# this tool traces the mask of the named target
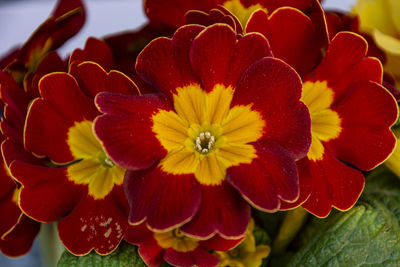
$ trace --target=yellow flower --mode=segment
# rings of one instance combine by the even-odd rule
[[[390,157],[385,163],[388,168],[392,171],[400,178],[400,144],[399,146],[400,138],[400,128],[397,128],[393,130],[397,138],[397,146],[394,151],[392,155]]]
[[[396,82],[396,87],[400,88],[400,15],[400,0],[359,0],[352,11],[359,15],[360,21],[361,31],[368,33],[372,36],[379,48],[381,48],[386,53],[387,59],[385,66],[385,71],[392,75]]]
[[[258,267],[262,265],[262,260],[268,256],[270,252],[270,247],[266,245],[257,245],[253,234],[254,228],[254,222],[252,219],[247,230],[245,239],[236,247],[226,252],[218,251],[214,251],[220,260],[220,267]]]

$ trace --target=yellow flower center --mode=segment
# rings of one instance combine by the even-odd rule
[[[73,156],[79,161],[67,167],[67,172],[69,180],[77,184],[83,184],[88,185],[88,193],[95,199],[102,199],[110,193],[115,185],[121,185],[123,181],[125,170],[115,165],[111,159],[107,157],[100,143],[93,134],[92,125],[91,121],[76,122],[75,125],[69,129],[68,136],[68,144]]]
[[[341,120],[337,112],[330,109],[333,101],[333,91],[328,86],[326,81],[317,81],[315,82],[305,82],[303,85],[303,91],[301,100],[306,104],[310,112],[311,118],[311,125],[312,141],[310,149],[307,155],[308,159],[315,161],[323,159],[324,147],[321,141],[328,141],[337,138],[342,130],[341,125]]]
[[[249,164],[257,157],[255,148],[249,143],[257,141],[263,134],[265,123],[260,113],[252,109],[251,104],[245,106],[241,105],[230,108],[234,90],[230,87],[226,87],[222,85],[216,85],[211,92],[207,93],[197,84],[193,84],[178,89],[173,98],[175,111],[158,110],[153,116],[153,131],[163,147],[168,151],[167,155],[160,163],[160,168],[167,173],[176,174],[193,174],[200,183],[206,185],[219,185],[225,178],[227,168],[241,164]]]
[[[195,250],[198,246],[198,244],[197,240],[186,236],[178,229],[175,229],[170,231],[161,233],[154,233],[154,237],[156,240],[159,246],[165,249],[172,248],[175,250],[179,252],[186,252]]]
[[[261,9],[268,13],[267,9],[265,8],[260,4],[259,3],[245,7],[240,0],[229,0],[223,3],[223,7],[224,7],[234,14],[238,19],[242,26],[245,27],[246,25],[248,20],[253,12],[258,9]]]

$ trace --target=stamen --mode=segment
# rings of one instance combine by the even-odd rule
[[[197,151],[203,154],[207,154],[208,153],[214,148],[215,142],[215,137],[211,135],[212,134],[208,131],[206,132],[201,132],[195,141],[195,145],[194,147],[196,150]]]

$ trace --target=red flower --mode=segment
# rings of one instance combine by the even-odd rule
[[[51,167],[19,161],[14,161],[10,167],[11,173],[22,185],[20,197],[20,207],[27,214],[36,220],[43,222],[49,222],[61,219],[59,223],[59,235],[64,244],[72,253],[81,255],[88,253],[93,249],[102,254],[108,254],[116,248],[121,240],[127,224],[127,203],[122,190],[122,184],[125,170],[115,165],[104,152],[100,143],[92,133],[92,121],[99,114],[93,102],[94,95],[101,91],[110,91],[133,94],[137,93],[137,89],[133,82],[125,75],[116,71],[107,72],[94,62],[87,62],[79,63],[81,58],[90,58],[90,50],[77,51],[71,56],[70,69],[75,77],[67,73],[51,73],[42,78],[39,84],[40,98],[35,99],[30,105],[25,125],[24,138],[25,149],[40,157],[48,157],[52,162]],[[107,54],[105,49],[99,56]],[[96,51],[101,51],[99,44]],[[77,239],[78,234],[81,238]]]
[[[392,95],[380,85],[382,81],[382,66],[378,59],[367,57],[367,42],[357,34],[345,32],[337,34],[330,44],[323,62],[312,72],[304,77],[302,101],[308,106],[311,116],[312,143],[308,156],[298,162],[301,188],[301,194],[299,200],[295,203],[282,205],[285,208],[295,206],[306,200],[302,206],[316,216],[323,217],[328,215],[332,207],[342,210],[350,209],[356,202],[364,187],[364,176],[359,170],[368,171],[374,168],[385,160],[392,152],[396,143],[396,139],[390,129],[397,119],[398,109],[396,102]]]
[[[297,170],[294,162],[307,153],[310,142],[310,125],[308,111],[300,101],[301,83],[297,74],[285,63],[271,57],[267,40],[259,34],[248,34],[240,38],[227,25],[215,25],[207,28],[199,26],[186,26],[179,29],[171,39],[160,38],[150,43],[138,57],[136,67],[137,74],[148,83],[158,89],[159,93],[140,96],[129,96],[106,93],[99,94],[96,98],[97,105],[104,114],[95,120],[95,132],[113,161],[131,171],[126,175],[125,188],[131,207],[130,224],[140,224],[145,220],[151,229],[163,231],[182,226],[181,232],[203,238],[219,233],[224,237],[240,237],[245,232],[250,216],[250,210],[244,199],[261,210],[272,211],[279,209],[281,200],[292,202],[298,198]]]
[[[312,0],[205,0],[201,1],[193,0],[176,0],[172,1],[156,0],[147,0],[145,3],[145,10],[146,14],[152,23],[165,24],[173,28],[177,28],[185,23],[184,19],[185,13],[191,10],[198,10],[208,12],[212,9],[218,7],[219,5],[225,8],[234,14],[239,20],[243,27],[245,27],[246,23],[252,12],[260,8],[271,14],[272,12],[280,7],[287,6],[293,7],[305,11],[312,6]]]
[[[226,251],[234,247],[241,242],[243,238],[227,240],[216,235],[207,240],[201,240],[187,236],[180,231],[179,228],[164,232],[153,232],[148,229],[144,223],[140,225],[131,227],[127,231],[125,237],[126,241],[139,246],[138,252],[147,265],[151,267],[158,267],[165,261],[175,266],[185,266],[189,267],[193,266],[204,267],[213,267],[219,265],[219,259],[214,255],[209,252],[209,250],[213,250]]]

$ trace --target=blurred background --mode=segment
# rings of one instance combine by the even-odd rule
[[[142,0],[85,0],[87,11],[87,21],[82,31],[63,46],[60,51],[61,55],[66,55],[72,52],[76,48],[82,48],[86,40],[89,36],[99,37],[113,33],[137,28],[146,21],[142,6]],[[39,25],[46,19],[51,12],[57,0],[0,0],[0,57],[16,45],[24,42],[36,28]],[[41,260],[43,257],[40,250],[39,242],[37,239],[30,253],[23,257],[16,259],[11,259],[4,256],[0,253],[0,267],[45,267]],[[324,0],[324,9],[349,11],[356,0]],[[56,248],[45,248],[48,249],[58,249]],[[43,232],[40,238],[43,238]]]

